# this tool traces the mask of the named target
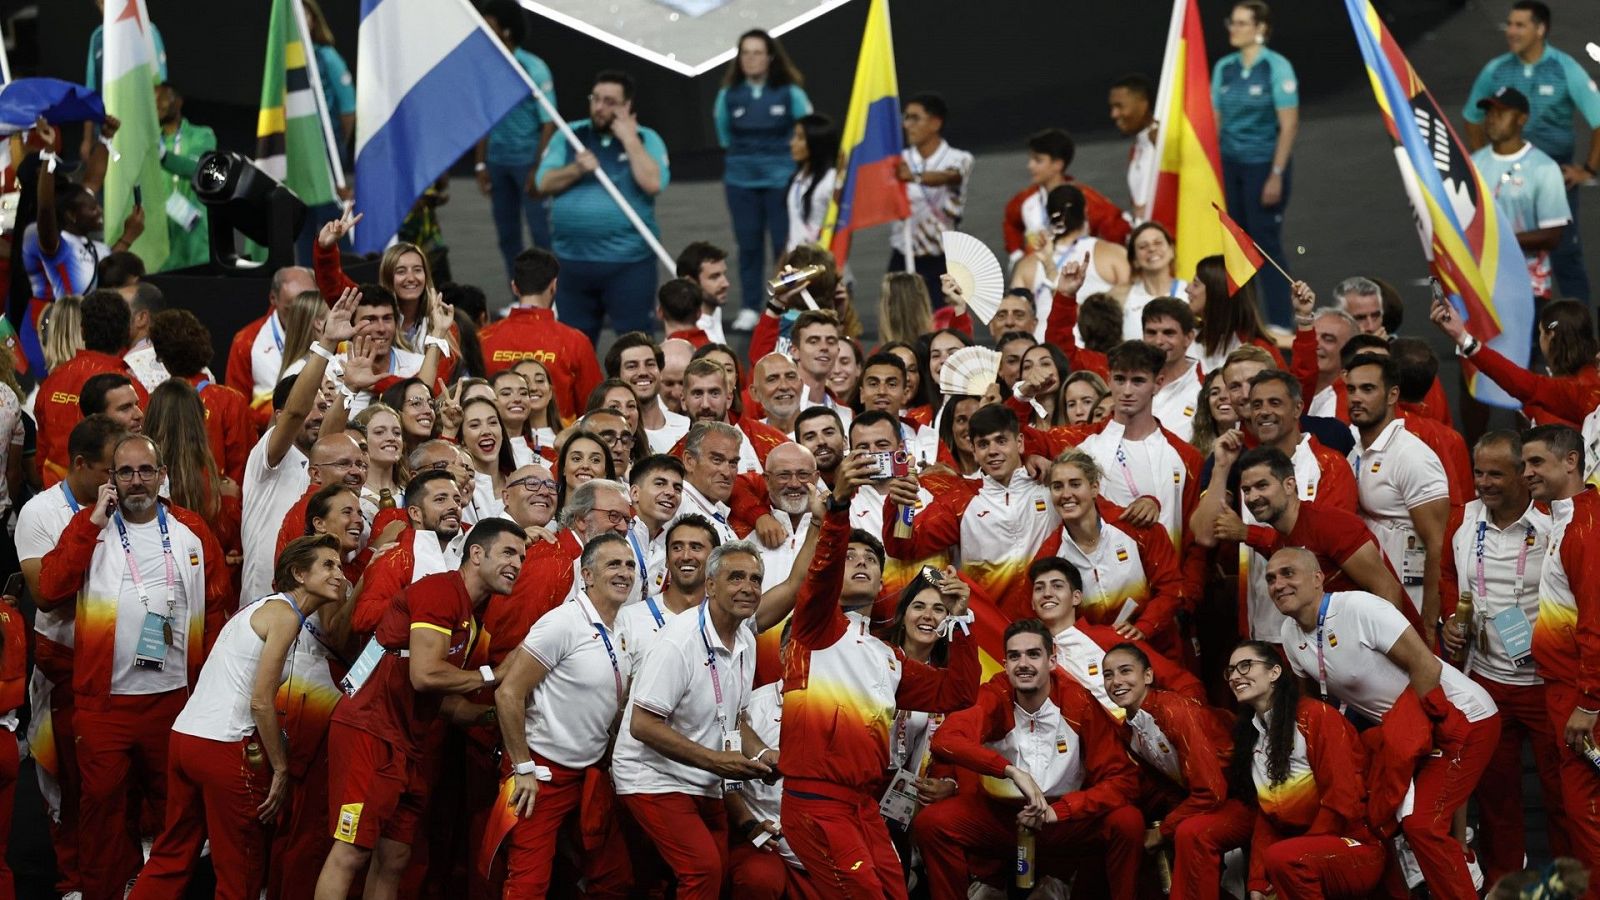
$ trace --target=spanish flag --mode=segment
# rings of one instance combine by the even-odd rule
[[[820,242],[831,250],[840,269],[848,258],[851,231],[908,218],[910,213],[905,186],[896,173],[904,143],[887,0],[872,0],[857,62],[854,84],[843,129],[838,170],[842,174],[824,220]]]
[[[1223,204],[1220,155],[1215,116],[1211,100],[1210,76],[1197,0],[1174,0],[1166,51],[1155,106],[1156,133],[1155,154],[1159,164],[1148,217],[1161,223],[1173,234],[1176,244],[1176,274],[1183,279],[1192,278],[1198,260],[1220,252],[1223,246],[1210,223],[1208,206]]]
[[[1221,226],[1221,251],[1224,258],[1229,294],[1235,293],[1254,277],[1266,261],[1264,256],[1255,243],[1241,227],[1218,204],[1212,203],[1213,208]]]

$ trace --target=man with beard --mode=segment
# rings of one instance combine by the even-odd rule
[[[796,425],[796,418],[800,411],[800,397],[802,386],[799,369],[792,359],[782,354],[770,353],[757,362],[752,372],[751,393],[764,409],[766,416],[761,423],[787,435],[793,435]]]
[[[685,370],[684,391],[684,412],[693,423],[715,422],[733,425],[740,440],[737,456],[738,472],[760,472],[771,449],[789,440],[784,433],[750,416],[741,417],[731,411],[732,399],[727,372],[713,359],[702,357],[691,362]],[[672,451],[674,455],[680,455],[685,442],[679,441]]]
[[[643,665],[644,658],[658,632],[677,615],[696,606],[705,596],[706,564],[711,554],[722,543],[709,520],[697,514],[688,514],[675,519],[664,533],[665,558],[663,568],[671,576],[664,579],[658,591],[647,592],[642,602],[628,603],[619,614],[630,635],[630,643],[626,649],[636,667]]]
[[[100,486],[94,500],[77,511],[40,567],[38,606],[50,611],[76,597],[72,682],[75,703],[76,755],[81,782],[79,811],[81,884],[84,897],[117,897],[140,865],[140,850],[129,827],[132,797],[164,811],[169,731],[198,675],[206,648],[231,610],[229,579],[220,546],[197,514],[158,500],[166,475],[158,449],[148,437],[132,434],[119,439],[110,456],[111,480]]]
[[[351,289],[338,299],[326,319],[320,336],[300,373],[280,381],[273,393],[274,421],[249,454],[242,491],[243,502],[241,536],[244,555],[241,573],[241,597],[253,599],[271,592],[271,579],[275,561],[274,521],[281,526],[294,502],[304,495],[310,481],[308,453],[318,437],[328,403],[320,388],[339,344],[355,335],[354,316],[359,293]]]
[[[641,423],[648,437],[652,452],[665,453],[687,432],[690,423],[688,418],[667,408],[660,396],[661,376],[665,360],[663,350],[654,343],[650,336],[642,332],[631,332],[619,336],[605,356],[606,376],[626,381],[635,393]]]
[[[863,363],[859,391],[859,401],[864,412],[881,411],[898,418],[902,442],[920,466],[930,465],[937,460],[938,440],[937,430],[908,419],[905,414],[909,373],[904,360],[897,353],[880,351],[867,357]]]
[[[837,412],[825,406],[813,406],[804,409],[796,416],[794,432],[796,442],[812,454],[818,473],[819,485],[829,488],[833,486],[837,470],[844,457],[846,433],[843,421]]]
[[[706,241],[697,241],[688,245],[677,257],[675,269],[678,277],[692,280],[702,291],[703,306],[696,324],[711,343],[726,343],[722,319],[722,311],[731,289],[726,251]]]
[[[550,196],[553,248],[563,271],[554,300],[561,319],[596,343],[607,316],[617,332],[653,331],[654,317],[650,299],[656,291],[656,262],[650,249],[593,174],[601,168],[651,232],[659,233],[654,214],[655,197],[667,186],[670,177],[666,145],[655,131],[640,125],[634,111],[634,79],[623,71],[609,70],[596,74],[589,96],[590,118],[572,122],[572,130],[584,148],[574,156],[566,141],[554,141],[546,150],[537,174],[540,191]]]
[[[728,855],[728,822],[722,799],[725,789],[737,790],[742,781],[770,776],[778,764],[778,751],[766,746],[744,720],[756,654],[755,634],[749,624],[760,603],[763,576],[760,547],[737,540],[712,550],[705,565],[707,589],[696,613],[681,614],[659,630],[634,682],[615,748],[612,773],[618,795],[673,871],[679,897],[713,900],[720,896]]]
[[[474,712],[462,698],[496,683],[501,672],[484,663],[484,644],[473,639],[490,596],[509,594],[523,566],[527,534],[508,519],[492,518],[478,524],[468,536],[459,569],[428,576],[403,591],[383,614],[371,647],[377,648],[377,664],[351,697],[338,705],[330,727],[330,822],[334,843],[317,884],[318,900],[342,900],[371,858],[375,862],[366,879],[366,896],[391,900],[396,896],[428,798],[428,747],[435,744],[447,721],[469,720]]]
[[[1345,372],[1350,419],[1358,440],[1349,457],[1357,477],[1361,516],[1377,540],[1392,569],[1399,574],[1411,603],[1407,618],[1417,620],[1424,643],[1433,647],[1440,615],[1439,580],[1446,528],[1450,513],[1449,486],[1441,459],[1425,442],[1407,430],[1407,422],[1397,417],[1399,367],[1393,359],[1383,355],[1363,353],[1352,359]]]
[[[662,590],[667,570],[667,547],[666,528],[678,514],[681,505],[685,465],[678,458],[665,454],[655,454],[640,461],[630,472],[630,497],[636,512],[627,535],[639,566],[639,581],[629,603]]]
[[[683,394],[685,370],[692,360],[695,348],[685,340],[668,338],[660,344],[662,355],[661,370],[659,378],[658,395],[667,410],[680,415],[684,414]]]
[[[459,566],[465,537],[461,525],[461,497],[454,477],[446,471],[428,470],[415,475],[407,484],[403,502],[409,525],[398,537],[396,546],[377,556],[368,567],[355,590],[355,604],[351,627],[357,633],[366,634],[374,631],[394,599],[410,585],[429,575],[449,571]]]
[[[810,498],[817,485],[817,466],[810,452],[797,443],[786,443],[772,450],[764,477],[766,494],[761,515],[744,531],[748,535],[754,533],[763,547],[764,579],[762,589],[769,589],[787,579],[814,523],[809,512]],[[754,511],[741,509],[735,519],[735,531],[739,530],[739,521]]]

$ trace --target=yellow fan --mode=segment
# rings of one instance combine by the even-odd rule
[[[1000,351],[980,346],[959,348],[945,359],[939,375],[939,385],[941,392],[947,396],[966,396],[981,397],[997,380],[1002,358]]]
[[[1004,274],[998,258],[981,240],[968,234],[947,230],[941,236],[947,270],[960,286],[971,314],[985,324],[989,322],[997,310],[1005,289]]]

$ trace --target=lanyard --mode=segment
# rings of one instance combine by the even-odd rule
[[[658,629],[664,627],[664,617],[661,612],[659,607],[653,596],[646,596],[645,601],[648,610],[657,624]]]
[[[194,386],[198,395],[201,392],[212,383],[209,379],[203,379]]]
[[[727,516],[706,503],[707,498],[702,498],[697,491],[691,493],[686,490],[683,495],[691,500],[697,507],[709,517],[721,524],[727,525]]]
[[[279,324],[277,314],[275,310],[268,318],[268,323],[270,327],[270,332],[277,350],[281,353],[284,345],[284,336]]]
[[[577,599],[581,610],[590,618],[593,626],[597,629],[609,658],[610,664],[613,670],[617,700],[619,704],[624,700],[625,694],[618,661],[608,630],[599,617],[584,601],[580,593]]]
[[[1317,618],[1316,637],[1316,646],[1318,670],[1318,679],[1320,695],[1324,699],[1328,698],[1327,679],[1323,641],[1325,626],[1325,621],[1331,599],[1331,593],[1325,593],[1320,605]]]
[[[1476,533],[1475,548],[1476,587],[1480,600],[1487,600],[1485,565],[1485,550],[1487,527],[1487,521],[1480,519]],[[1524,589],[1526,569],[1529,550],[1534,542],[1535,530],[1531,524],[1526,527],[1525,537],[1520,546],[1515,570],[1514,599],[1519,602]],[[1477,615],[1482,616],[1486,614],[1486,610],[1479,610]]]
[[[66,481],[62,481],[60,485],[63,494],[72,512],[75,514],[80,510],[80,505],[76,500],[71,490]]]
[[[637,582],[641,587],[641,591],[645,593],[642,588],[644,581],[648,574],[648,568],[646,556],[641,547],[635,531],[630,527],[627,537],[635,555],[638,568],[637,573]],[[657,619],[658,628],[662,623],[658,614]]]
[[[1130,503],[1139,498],[1141,494],[1128,462],[1128,457],[1125,450],[1125,442],[1119,440],[1115,458],[1122,472],[1131,496]]]
[[[716,707],[716,717],[722,734],[728,734],[728,717],[724,705],[724,695],[713,648],[706,632],[706,612],[709,601],[705,600],[699,607],[699,629],[707,654],[707,664],[714,692]]]
[[[171,539],[164,510],[158,501],[157,514],[164,560],[167,595],[167,619],[172,619],[175,608],[175,602],[173,596],[173,586],[175,579],[175,567],[173,557]],[[139,597],[147,612],[149,612],[149,597],[132,551],[124,521],[119,511],[113,514],[129,573]]]
[[[301,629],[307,627],[308,619],[293,598],[291,594],[284,592],[278,595],[287,602],[293,608],[299,619]]]

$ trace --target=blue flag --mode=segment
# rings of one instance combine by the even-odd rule
[[[355,203],[364,218],[356,231],[355,250],[363,253],[380,252],[395,234],[413,204],[430,185],[531,91],[522,71],[467,0],[362,0],[358,63]]]

